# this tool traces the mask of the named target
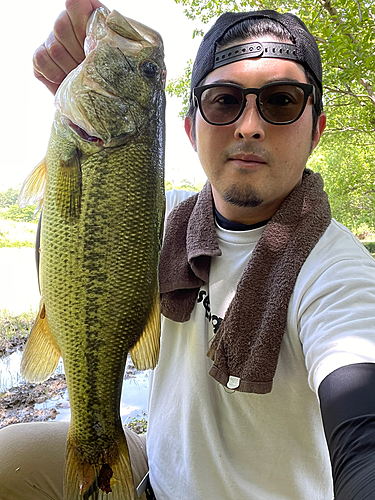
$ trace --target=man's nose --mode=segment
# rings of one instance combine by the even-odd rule
[[[265,122],[262,119],[259,113],[256,103],[256,97],[249,94],[246,98],[247,100],[245,108],[243,112],[235,124],[236,124],[235,135],[236,139],[257,139],[258,141],[263,140],[265,136],[264,127]]]

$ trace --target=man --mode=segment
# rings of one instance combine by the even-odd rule
[[[375,262],[348,230],[332,219],[320,177],[304,169],[309,155],[318,143],[326,123],[321,104],[322,78],[319,52],[311,35],[295,16],[262,11],[257,13],[228,14],[220,17],[201,43],[193,70],[191,105],[184,127],[210,181],[198,196],[175,192],[168,194],[169,215],[160,265],[163,323],[160,360],[151,380],[147,449],[151,484],[158,500],[192,499],[309,500],[349,500],[375,497],[374,469],[375,373]],[[70,0],[46,43],[36,52],[34,64],[37,77],[54,93],[62,79],[83,57],[82,48],[86,21],[93,9],[101,5],[93,0]],[[63,461],[52,472],[45,458],[28,473],[27,482],[55,499],[62,497],[54,476],[62,477]],[[1,457],[6,469],[1,479],[16,499],[16,462],[8,452]],[[31,448],[26,426],[11,426],[5,439],[9,449],[22,439],[20,451]],[[34,438],[43,445],[52,426],[61,434],[53,440],[62,447],[64,432],[59,424],[40,425]],[[44,473],[43,488],[37,480]],[[137,452],[131,443],[132,460]]]

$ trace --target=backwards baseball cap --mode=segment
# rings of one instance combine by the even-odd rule
[[[191,79],[191,90],[199,84],[210,72],[219,67],[241,59],[260,57],[273,57],[294,60],[309,70],[315,78],[322,91],[322,69],[320,53],[314,38],[305,25],[297,16],[289,13],[281,14],[272,10],[262,10],[238,13],[228,12],[220,16],[204,37],[198,51],[193,67]],[[266,18],[276,21],[286,28],[292,37],[293,43],[263,42],[243,43],[223,50],[219,49],[220,42],[227,31],[242,21],[253,18],[259,19]]]

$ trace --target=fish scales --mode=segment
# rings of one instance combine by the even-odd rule
[[[139,369],[153,368],[158,360],[160,322],[157,265],[161,244],[164,210],[164,68],[161,39],[155,32],[114,12],[109,15],[105,9],[98,9],[90,23],[84,63],[63,82],[57,96],[58,110],[55,117],[45,162],[46,174],[40,239],[40,269],[41,305],[37,320],[26,347],[22,363],[23,375],[30,380],[41,381],[51,374],[61,353],[64,363],[71,410],[71,420],[68,438],[64,492],[64,499],[97,497],[109,493],[113,499],[133,500],[134,490],[127,448],[120,415],[122,383],[128,351]],[[41,166],[26,181],[20,196],[31,197],[28,186],[39,192]]]
[[[53,223],[43,225],[41,241],[41,279],[44,284],[47,308],[51,301],[54,305],[48,318],[51,331],[61,331],[60,346],[68,381],[72,379],[73,388],[70,392],[70,399],[73,407],[76,397],[80,408],[79,422],[84,422],[97,407],[103,412],[108,411],[112,422],[113,418],[113,403],[117,408],[121,391],[122,374],[119,370],[119,365],[124,367],[126,354],[138,339],[147,318],[147,312],[152,305],[157,287],[156,273],[150,277],[150,269],[155,268],[154,255],[147,249],[159,246],[157,230],[144,222],[148,220],[154,206],[154,190],[140,192],[139,186],[147,180],[137,175],[137,164],[131,160],[137,157],[134,148],[128,148],[126,156],[122,150],[111,154],[110,169],[105,158],[97,158],[87,164],[88,180],[83,172],[82,184],[85,188],[82,199],[80,224],[62,226],[53,222],[60,214],[46,194],[44,216],[50,218]],[[87,358],[87,383],[83,384],[82,375],[76,371],[82,369],[82,357]],[[60,241],[60,252],[46,251],[49,241]],[[117,395],[115,400],[107,390],[113,377]],[[103,196],[103,189],[117,194],[110,200]],[[143,173],[150,174],[146,166],[147,155],[143,155]],[[75,240],[81,240],[78,245],[72,244],[71,231]],[[75,333],[74,337],[68,334],[73,324]],[[128,212],[135,213],[135,217],[123,217]],[[66,270],[74,276],[66,280]],[[68,263],[65,269],[62,264],[61,258]],[[107,363],[98,363],[103,358]],[[101,380],[106,385],[101,389]],[[77,254],[72,248],[81,250]],[[124,157],[130,162],[127,166]],[[81,386],[75,387],[75,381]],[[51,197],[55,196],[52,188]]]

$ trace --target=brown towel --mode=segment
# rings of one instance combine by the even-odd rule
[[[236,293],[212,342],[207,354],[214,362],[209,374],[223,385],[238,391],[265,394],[271,391],[282,339],[286,325],[288,305],[300,269],[313,248],[330,224],[331,214],[328,198],[323,189],[323,181],[320,175],[306,169],[301,182],[286,199],[265,228],[238,283]],[[162,314],[175,321],[183,322],[188,320],[195,303],[200,286],[207,284],[211,257],[221,255],[215,229],[211,185],[207,182],[200,193],[184,201],[173,210],[167,220],[165,238],[159,265],[159,273]]]

